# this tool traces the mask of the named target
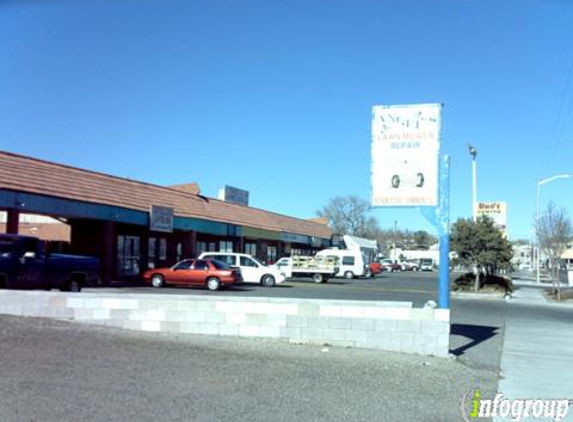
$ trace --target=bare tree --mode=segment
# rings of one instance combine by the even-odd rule
[[[554,291],[557,295],[557,299],[560,300],[561,296],[560,284],[558,280],[558,270],[561,257],[566,249],[568,244],[573,240],[573,227],[566,210],[562,208],[558,210],[553,202],[550,202],[545,213],[539,218],[538,225],[538,233],[539,245],[548,257],[552,273]]]
[[[374,217],[370,216],[370,206],[369,202],[354,195],[342,197],[341,196],[330,199],[324,207],[316,212],[318,216],[328,218],[329,224],[335,233],[352,235],[374,239],[379,231],[378,223]]]

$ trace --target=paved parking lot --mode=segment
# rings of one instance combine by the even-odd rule
[[[254,284],[245,284],[226,290],[215,292],[194,288],[176,288],[170,287],[159,289],[148,287],[129,287],[97,288],[98,291],[112,291],[118,293],[148,293],[159,292],[163,294],[180,294],[231,295],[259,297],[288,297],[322,299],[371,300],[412,301],[415,307],[421,307],[428,300],[438,300],[438,272],[399,272],[397,273],[384,273],[374,278],[349,280],[343,279],[334,279],[322,284],[313,283],[311,279],[300,279],[290,280],[272,288],[267,288]]]

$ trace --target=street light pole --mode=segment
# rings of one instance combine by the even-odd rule
[[[535,254],[536,280],[537,283],[540,283],[540,278],[539,257],[540,253],[539,246],[539,219],[540,197],[540,186],[558,179],[568,178],[572,176],[569,174],[560,174],[541,180],[537,180],[536,201],[536,206],[535,229]]]
[[[477,168],[476,161],[477,153],[477,149],[470,145],[469,145],[469,152],[472,157],[472,211],[473,221],[476,222],[477,220],[477,208],[476,210],[477,204]]]

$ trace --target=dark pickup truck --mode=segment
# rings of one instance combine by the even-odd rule
[[[98,258],[69,255],[46,253],[46,243],[34,237],[4,234],[0,234],[0,288],[17,289],[48,289],[57,288],[63,291],[72,291],[79,292],[81,288],[87,285],[97,284],[99,277],[99,262]]]

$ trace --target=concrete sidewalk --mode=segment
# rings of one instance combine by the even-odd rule
[[[498,390],[506,399],[573,399],[573,325],[570,321],[558,322],[553,322],[548,326],[547,322],[539,319],[513,319],[506,321],[503,348],[501,358],[501,378]],[[543,288],[520,286],[512,296],[512,303],[528,305],[541,305],[567,307],[573,314],[573,303],[548,303],[542,294]],[[572,405],[563,421],[573,422],[573,407]],[[531,417],[520,419],[523,421],[553,420],[546,418],[536,418]],[[494,421],[508,421],[512,418],[496,417]]]

